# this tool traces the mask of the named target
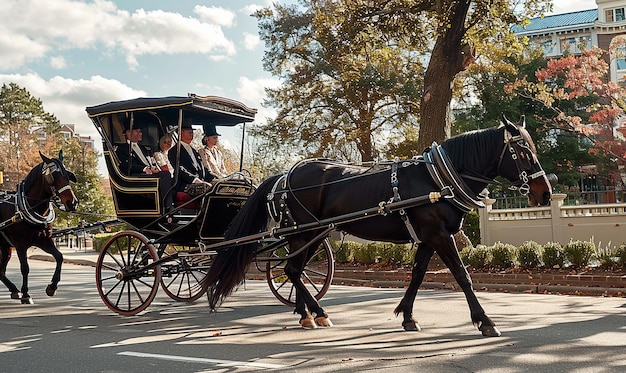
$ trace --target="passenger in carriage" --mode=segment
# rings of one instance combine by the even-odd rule
[[[165,171],[169,171],[171,176],[173,176],[174,170],[169,160],[168,155],[168,150],[172,147],[173,141],[172,134],[166,133],[160,138],[159,143],[159,150],[154,153],[154,158],[157,164],[161,170]]]
[[[214,178],[202,164],[202,160],[197,150],[191,146],[194,135],[191,118],[185,118],[181,128],[180,145],[180,160],[177,159],[177,152],[171,150],[168,155],[171,164],[179,166],[178,181],[176,188],[176,192],[183,192],[193,196],[201,195],[209,191],[212,186],[210,182]]]
[[[172,178],[169,172],[161,169],[154,158],[148,155],[149,153],[144,145],[139,144],[143,137],[142,129],[143,123],[134,123],[131,130],[129,117],[123,122],[124,128],[124,133],[126,140],[126,145],[118,145],[115,151],[120,162],[120,170],[127,176],[150,177],[157,177],[159,180],[159,194],[164,201],[165,211],[170,211],[173,207],[173,191],[169,191],[172,187]]]
[[[204,128],[205,133],[202,140],[204,147],[200,148],[198,151],[202,159],[203,166],[214,176],[217,178],[223,178],[229,175],[224,163],[224,158],[222,152],[217,146],[219,136],[221,136],[216,130],[215,125],[205,125]]]

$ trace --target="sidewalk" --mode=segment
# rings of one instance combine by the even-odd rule
[[[489,273],[470,273],[474,287],[478,291],[547,294],[562,294],[596,296],[626,297],[626,276],[571,275],[565,274],[511,274]],[[333,278],[333,284],[340,285],[361,286],[383,288],[402,288],[408,286],[411,278],[410,270],[365,270],[348,266],[337,265]],[[99,254],[90,247],[84,248],[71,248],[61,244],[59,248],[64,256],[64,263],[95,267]],[[459,291],[460,289],[453,277],[445,268],[427,272],[421,287],[425,289],[445,289]],[[28,255],[31,260],[55,261],[52,257],[39,249],[31,248]],[[258,271],[255,265],[251,265],[247,277],[253,279],[265,279],[265,274]]]

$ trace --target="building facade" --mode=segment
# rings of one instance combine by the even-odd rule
[[[610,66],[610,80],[626,85],[626,0],[595,0],[598,8],[574,12],[553,15],[531,19],[529,24],[524,27],[516,26],[512,30],[519,36],[528,38],[529,44],[542,48],[547,57],[560,57],[566,52],[574,54],[580,54],[582,50],[595,46],[607,51],[606,59]]]

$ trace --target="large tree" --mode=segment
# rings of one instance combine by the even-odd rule
[[[544,131],[550,131],[555,136],[559,136],[559,141],[552,141],[555,147],[564,137],[573,137],[585,140],[586,146],[573,148],[577,152],[583,151],[588,155],[587,160],[596,166],[600,174],[607,175],[609,183],[622,182],[618,169],[618,165],[626,165],[626,148],[623,134],[616,130],[625,127],[624,113],[626,109],[626,88],[608,79],[609,66],[603,57],[609,53],[596,47],[582,51],[581,56],[567,55],[561,58],[549,60],[546,67],[536,71],[533,76],[524,76],[507,87],[509,91],[542,105],[544,109],[538,117],[542,122]],[[571,155],[562,154],[563,159],[556,159],[557,163],[570,168],[585,164],[581,162],[573,164],[565,160],[571,160]]]
[[[22,177],[26,175],[33,167],[41,161],[38,152],[42,143],[42,134],[53,134],[59,132],[59,122],[54,115],[46,112],[43,108],[42,101],[34,97],[25,89],[14,83],[4,84],[0,90],[0,158],[3,171]]]
[[[10,172],[15,179],[9,184],[13,185],[23,179],[32,168],[41,162],[40,151],[50,157],[57,157],[60,150],[63,150],[65,166],[76,174],[78,182],[71,185],[80,202],[79,209],[83,214],[70,214],[60,213],[55,225],[62,227],[76,224],[81,220],[95,221],[111,215],[113,211],[111,198],[104,194],[97,168],[97,152],[80,144],[77,138],[64,138],[60,133],[59,120],[51,113],[45,111],[41,100],[32,96],[28,90],[14,83],[3,85],[0,91],[0,171]]]
[[[261,36],[268,48],[264,61],[265,68],[282,79],[282,86],[270,91],[267,103],[279,109],[278,117],[259,132],[276,144],[295,143],[309,155],[326,155],[334,149],[344,150],[343,157],[358,161],[345,152],[353,143],[364,161],[379,155],[372,149],[378,134],[386,136],[405,130],[405,126],[419,127],[416,150],[424,149],[433,141],[441,142],[451,135],[449,110],[455,80],[478,56],[493,61],[520,49],[509,25],[522,22],[524,17],[539,14],[549,9],[551,2],[547,0],[527,0],[522,3],[505,0],[390,0],[384,1],[362,0],[301,0],[299,6],[275,6],[258,12]]]
[[[268,144],[283,152],[289,143],[299,156],[325,156],[352,161],[370,161],[380,154],[382,144],[373,139],[377,133],[381,139],[387,132],[396,130],[405,124],[414,122],[421,93],[423,69],[415,49],[389,38],[372,24],[366,24],[355,19],[355,11],[362,1],[354,0],[333,1],[327,0],[303,0],[300,6],[275,4],[273,9],[267,8],[257,12],[261,36],[267,47],[264,59],[264,68],[283,81],[279,88],[268,90],[267,104],[279,108],[278,117],[256,131],[268,140]]]

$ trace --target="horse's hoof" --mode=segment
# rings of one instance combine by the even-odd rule
[[[417,331],[417,332],[421,331],[421,329],[417,322],[413,321],[415,320],[411,320],[406,322],[405,323],[404,321],[402,325],[405,331]]]
[[[54,296],[56,289],[57,291],[57,287],[51,284],[46,287],[46,294],[51,297],[52,296]]]
[[[497,337],[501,336],[501,334],[497,328],[496,326],[488,325],[482,325],[479,329],[482,333],[483,336],[488,337]]]
[[[21,296],[19,292],[13,292],[15,293],[11,293],[11,299],[21,299]]]
[[[315,329],[317,326],[315,322],[312,317],[307,317],[302,319],[301,318],[300,323],[301,327],[305,329]]]
[[[333,325],[331,321],[328,317],[323,316],[319,316],[314,319],[316,325],[322,327],[332,327]]]
[[[31,297],[22,297],[21,299],[21,303],[24,304],[34,304],[34,302]]]

